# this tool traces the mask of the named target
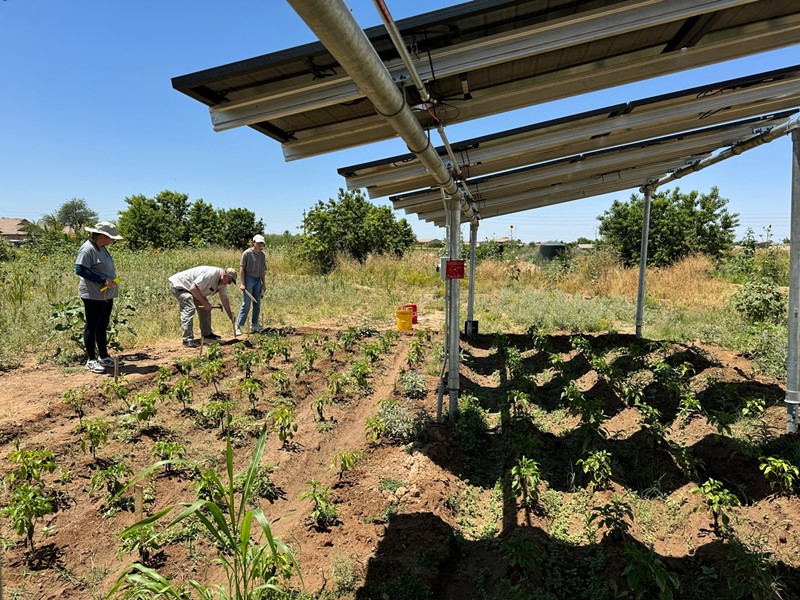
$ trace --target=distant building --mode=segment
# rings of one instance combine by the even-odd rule
[[[24,228],[28,221],[24,219],[10,218],[0,218],[0,237],[15,246],[18,246],[25,242],[29,237],[25,231]]]

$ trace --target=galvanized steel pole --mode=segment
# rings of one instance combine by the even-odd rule
[[[646,271],[648,243],[652,189],[645,186],[644,191],[645,196],[644,205],[642,231],[640,255],[640,263],[637,298],[636,329],[636,337],[641,338],[642,334]]]
[[[790,252],[789,310],[787,367],[786,386],[787,433],[798,433],[798,404],[800,404],[800,132],[796,128],[792,133],[792,162]]]
[[[457,196],[458,188],[450,173],[408,104],[404,96],[367,37],[342,0],[286,0],[344,69],[361,91],[372,103],[377,113],[384,117],[396,132],[405,142],[410,152],[414,153],[439,185],[451,196]],[[469,205],[459,199],[466,216],[470,221],[477,220],[478,216]]]
[[[447,279],[449,322],[449,375],[448,380],[449,402],[449,417],[451,422],[456,420],[458,416],[459,372],[460,338],[460,280],[456,278]],[[461,255],[460,242],[460,219],[461,211],[455,198],[450,198],[450,220],[448,229],[449,255],[449,260],[459,260]]]
[[[468,297],[467,316],[467,320],[471,322],[474,320],[474,288],[475,278],[476,256],[477,235],[478,225],[476,224],[470,224],[470,256]]]

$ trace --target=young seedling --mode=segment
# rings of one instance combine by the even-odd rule
[[[83,387],[69,390],[63,394],[63,400],[66,405],[73,409],[79,419],[79,426],[82,430],[83,424],[82,420],[85,414],[86,395],[88,388]]]
[[[605,529],[609,536],[615,539],[619,540],[629,531],[630,527],[629,521],[632,522],[634,517],[631,506],[618,498],[613,498],[611,502],[601,506],[594,507],[591,514],[588,519],[588,523],[592,523],[596,522]]]
[[[313,509],[307,520],[319,531],[324,531],[337,524],[338,520],[338,515],[337,510],[334,504],[330,488],[324,486],[316,480],[313,479],[307,482],[311,489],[303,492],[299,495],[301,500],[310,498],[314,503]]]
[[[46,473],[53,473],[56,467],[55,459],[53,453],[49,449],[27,450],[21,449],[19,440],[15,440],[14,449],[9,455],[8,460],[18,466],[7,476],[9,485],[14,485],[16,481],[34,484],[43,488],[42,474]]]
[[[170,474],[173,472],[173,462],[184,458],[186,451],[185,447],[178,442],[167,440],[159,440],[154,443],[152,453],[152,457],[161,461],[165,461],[165,468],[167,473]]]
[[[800,469],[786,460],[775,457],[760,457],[760,463],[759,468],[763,473],[773,491],[777,489],[781,492],[787,495],[792,494],[800,474]]]
[[[364,345],[362,349],[362,353],[365,361],[369,364],[373,364],[377,362],[380,358],[381,352],[381,347],[379,343],[370,343]]]
[[[598,450],[590,453],[585,459],[579,459],[576,464],[582,467],[584,474],[590,475],[593,485],[598,490],[608,482],[612,474],[611,463],[611,454],[605,450]]]
[[[231,423],[233,416],[232,414],[235,407],[234,403],[229,401],[219,401],[213,400],[208,402],[204,411],[203,415],[207,422],[212,423],[222,431],[226,429]]]
[[[318,358],[318,353],[317,349],[313,346],[304,346],[302,349],[302,356],[307,366],[309,371],[313,371],[315,362]]]
[[[291,404],[285,401],[279,403],[271,413],[273,424],[273,429],[278,432],[279,439],[282,443],[282,448],[287,448],[295,433],[298,429],[298,425],[296,419],[296,414]]]
[[[89,419],[85,422],[80,444],[82,452],[86,452],[87,442],[93,458],[96,460],[96,451],[107,442],[109,432],[111,428],[111,424],[107,421],[100,418]]]
[[[357,450],[350,451],[340,450],[333,455],[329,469],[336,471],[338,470],[338,481],[342,481],[345,473],[351,470],[363,459],[364,455],[363,451]]]
[[[665,564],[658,558],[652,550],[642,549],[631,543],[627,543],[623,551],[627,561],[627,565],[623,571],[629,590],[635,598],[655,598],[667,600],[675,597],[673,593],[679,589],[680,581],[678,575],[669,571]]]
[[[218,381],[219,381],[223,373],[224,365],[221,359],[216,359],[207,361],[200,369],[200,377],[206,384],[211,383],[213,384],[215,391],[215,395],[219,395]]]
[[[289,394],[291,382],[290,383],[289,376],[283,371],[277,371],[271,375],[271,379],[277,393],[283,396],[288,396]]]
[[[348,381],[348,379],[346,375],[331,371],[326,377],[328,391],[333,399],[341,398],[346,388]]]
[[[329,360],[333,360],[334,355],[336,351],[341,347],[339,343],[335,340],[331,339],[326,339],[322,344],[322,350],[328,355]]]
[[[419,363],[424,359],[425,351],[422,340],[417,334],[411,341],[409,345],[409,349],[407,357],[407,364],[410,368]]]
[[[333,403],[333,398],[330,392],[325,392],[315,397],[313,405],[318,415],[320,423],[321,422],[326,420],[323,413],[324,407]]]
[[[3,515],[8,516],[17,535],[24,536],[25,545],[30,548],[32,553],[35,549],[33,540],[37,523],[40,519],[54,510],[52,498],[45,494],[43,490],[38,484],[23,482],[12,490],[8,504],[0,510]]]
[[[90,496],[93,496],[96,491],[104,486],[108,495],[107,499],[111,505],[111,499],[117,496],[124,487],[122,481],[128,478],[132,475],[131,469],[121,462],[114,462],[106,468],[98,471],[90,480]]]
[[[136,417],[137,421],[142,422],[149,426],[151,420],[156,416],[158,411],[156,405],[157,395],[152,392],[148,393],[140,393],[136,395],[135,400],[131,407]]]
[[[192,381],[190,376],[186,375],[177,380],[170,391],[170,396],[182,403],[182,411],[187,411],[188,405],[192,403],[192,392],[191,385]]]
[[[116,379],[117,380],[111,379],[105,380],[102,385],[103,392],[108,398],[113,397],[122,403],[124,410],[128,410],[129,408],[127,400],[130,393],[129,385],[124,375]]]
[[[371,368],[366,361],[354,361],[352,364],[349,375],[349,379],[357,386],[362,393],[368,389],[369,383],[368,379],[373,370]]]
[[[256,352],[246,350],[241,346],[236,349],[234,356],[235,362],[237,366],[244,374],[244,378],[253,378],[253,367],[258,363],[259,358]]]
[[[741,504],[739,500],[735,495],[725,488],[721,482],[713,479],[709,479],[699,487],[692,489],[692,494],[702,494],[707,508],[712,515],[714,532],[721,537],[729,532],[729,528],[730,519],[726,511],[733,506],[738,506]]]
[[[515,497],[519,498],[523,506],[530,508],[535,505],[539,498],[538,485],[541,480],[540,469],[539,464],[533,459],[522,456],[510,470],[511,482],[511,487]]]
[[[170,389],[169,381],[172,374],[169,368],[160,365],[155,382],[155,388],[160,397],[164,397],[169,395]]]
[[[250,377],[244,377],[239,384],[239,391],[241,395],[246,395],[250,403],[252,412],[257,413],[257,404],[259,397],[263,390],[263,383],[258,379]]]
[[[146,566],[150,564],[153,554],[160,548],[159,538],[152,524],[148,524],[136,529],[129,528],[123,531],[120,535],[122,541],[121,552],[131,553],[137,551],[139,556],[139,560],[142,565]]]

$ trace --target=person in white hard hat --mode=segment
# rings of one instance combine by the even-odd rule
[[[244,251],[240,263],[239,276],[240,288],[243,292],[243,302],[236,320],[236,334],[240,335],[246,320],[252,304],[252,311],[250,333],[256,333],[263,329],[259,323],[262,296],[265,285],[266,259],[263,250],[266,241],[262,235],[258,234],[253,237],[252,246]],[[253,297],[255,301],[251,300],[248,294]]]
[[[100,374],[105,373],[107,368],[114,366],[114,361],[108,354],[107,330],[113,306],[113,299],[120,295],[116,283],[117,275],[113,259],[107,248],[117,240],[122,239],[112,222],[99,222],[93,227],[84,227],[92,236],[79,249],[75,263],[75,272],[79,276],[78,293],[84,305],[85,317],[83,339],[88,359],[84,368],[94,373]]]

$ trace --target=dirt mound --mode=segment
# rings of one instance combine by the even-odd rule
[[[8,597],[77,599],[103,596],[138,554],[121,551],[120,532],[138,520],[136,501],[110,507],[101,474],[118,464],[137,474],[158,459],[157,441],[175,441],[198,466],[223,473],[226,434],[235,446],[235,471],[244,470],[264,422],[271,429],[262,463],[270,473],[271,494],[258,502],[277,536],[295,551],[307,593],[324,598],[609,598],[627,586],[623,573],[632,563],[644,573],[662,568],[675,575],[677,598],[734,597],[726,582],[734,570],[750,587],[782,585],[784,599],[799,588],[798,497],[774,494],[759,467],[761,456],[798,457],[796,438],[786,437],[782,386],[756,376],[745,358],[713,348],[647,343],[625,335],[587,337],[576,346],[572,335],[477,337],[462,342],[462,412],[457,425],[435,422],[439,343],[422,331],[393,336],[351,328],[348,332],[325,329],[283,330],[220,344],[216,372],[207,353],[166,344],[121,353],[119,370],[127,395],[110,385],[114,377],[32,363],[0,376],[0,454],[4,476],[19,467],[8,458],[16,448],[51,450],[57,467],[42,477],[57,506],[37,523],[31,552],[5,519],[0,524],[5,551],[4,585]],[[175,580],[221,581],[212,543],[185,532],[159,546],[150,562]],[[142,516],[196,497],[197,472],[161,470],[143,484]],[[414,442],[393,444],[384,431],[373,444],[364,432],[376,433],[374,418],[387,398],[419,418]],[[311,500],[301,498],[313,479],[330,488],[337,514],[336,525],[316,528],[310,521]],[[721,510],[731,519],[725,532],[716,527],[703,495],[692,491],[709,479],[719,480],[737,501]],[[82,426],[96,418],[111,425],[106,443],[98,443],[95,456],[81,448],[91,446]],[[535,459],[538,471],[529,500],[519,493],[520,459]],[[272,408],[290,406],[297,429],[282,441]],[[595,452],[607,452],[610,472],[600,481],[592,479],[598,470],[580,468]],[[402,374],[416,368],[425,390],[416,400],[407,399]],[[615,520],[588,517],[617,501],[631,510]],[[364,454],[340,476],[336,453]],[[80,390],[84,415],[64,400],[64,393]],[[186,377],[190,400],[169,393]],[[646,579],[634,592],[658,593],[657,583]],[[592,406],[599,407],[599,428],[587,427]],[[249,394],[243,380],[258,379],[261,388]],[[0,499],[8,504],[11,486],[7,485]],[[358,386],[358,369],[368,372]],[[255,356],[249,375],[244,364]],[[156,414],[142,412],[152,402]]]

